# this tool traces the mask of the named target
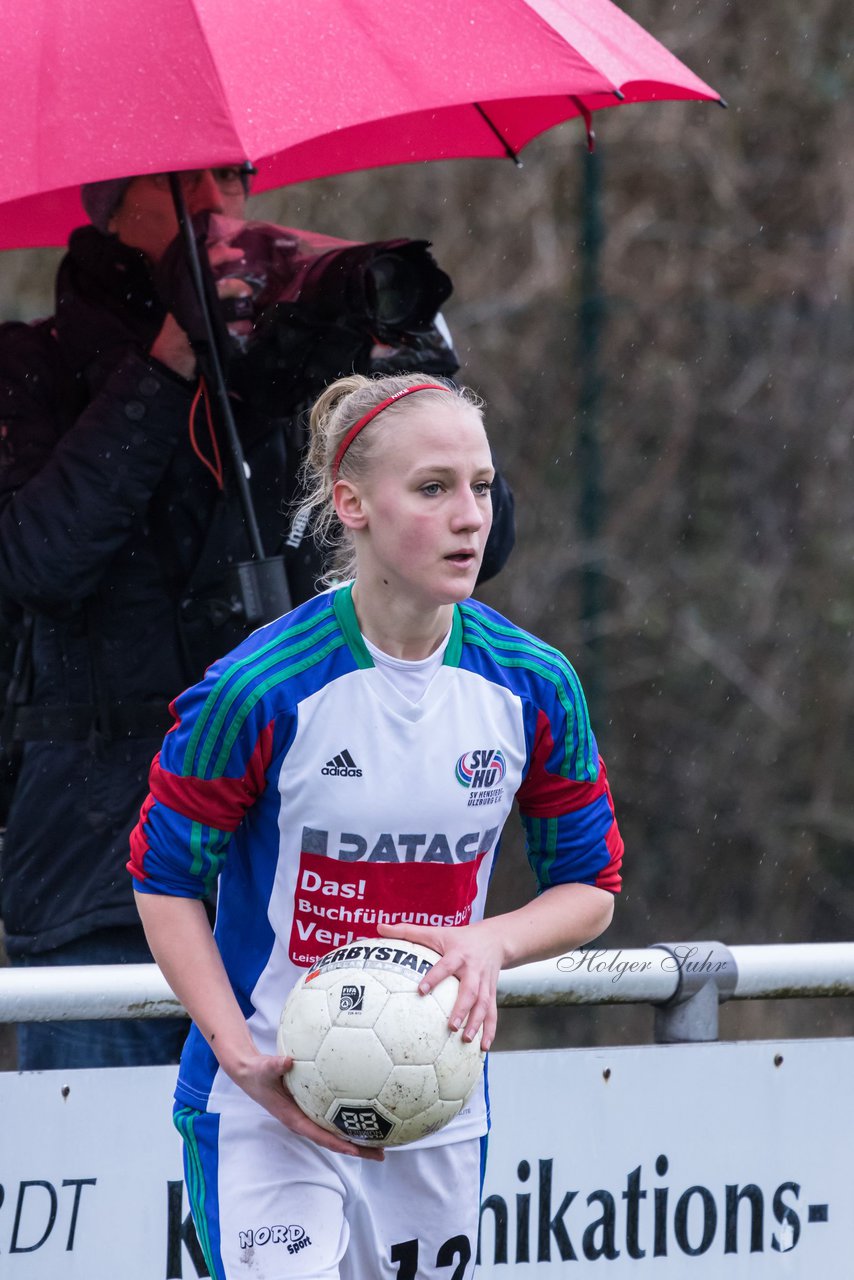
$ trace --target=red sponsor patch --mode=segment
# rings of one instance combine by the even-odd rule
[[[485,853],[463,863],[416,862],[402,863],[364,862],[344,862],[317,853],[301,852],[290,943],[290,960],[298,966],[309,967],[322,955],[337,946],[345,945],[359,938],[375,936],[377,924],[409,923],[453,927],[469,924],[477,889],[477,874]]]

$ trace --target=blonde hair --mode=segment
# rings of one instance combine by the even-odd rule
[[[368,473],[380,446],[383,432],[412,407],[447,403],[448,393],[480,415],[483,403],[475,393],[441,378],[420,374],[404,374],[373,377],[354,374],[338,380],[325,388],[311,409],[309,425],[309,447],[300,471],[305,495],[294,517],[293,526],[305,528],[310,522],[315,543],[327,550],[328,569],[319,581],[323,586],[354,577],[355,572],[355,547],[352,535],[339,521],[333,499],[334,483],[339,478],[359,479]],[[401,397],[400,403],[391,403],[356,435],[341,458],[336,472],[335,461],[346,435],[360,419],[394,396]],[[402,394],[416,387],[423,387],[414,405]]]

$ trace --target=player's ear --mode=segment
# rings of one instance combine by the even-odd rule
[[[338,517],[344,527],[354,530],[363,529],[367,523],[367,514],[364,508],[361,495],[357,485],[347,479],[340,479],[335,482],[333,489],[333,498]]]

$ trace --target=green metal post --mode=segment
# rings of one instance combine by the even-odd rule
[[[580,595],[581,618],[587,635],[587,660],[584,671],[585,686],[593,723],[600,723],[603,713],[603,692],[602,647],[598,626],[604,606],[604,584],[597,550],[604,522],[600,420],[603,379],[601,367],[601,350],[605,308],[600,276],[601,251],[604,235],[601,202],[601,155],[599,149],[585,153],[582,175],[580,258],[581,268],[578,344],[580,379],[578,410],[577,455],[579,466],[579,529],[581,542],[587,553],[581,572]]]

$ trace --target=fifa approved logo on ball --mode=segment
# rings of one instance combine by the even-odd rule
[[[364,994],[364,986],[346,984],[341,987],[339,1002],[339,1012],[359,1012],[363,1010]]]

